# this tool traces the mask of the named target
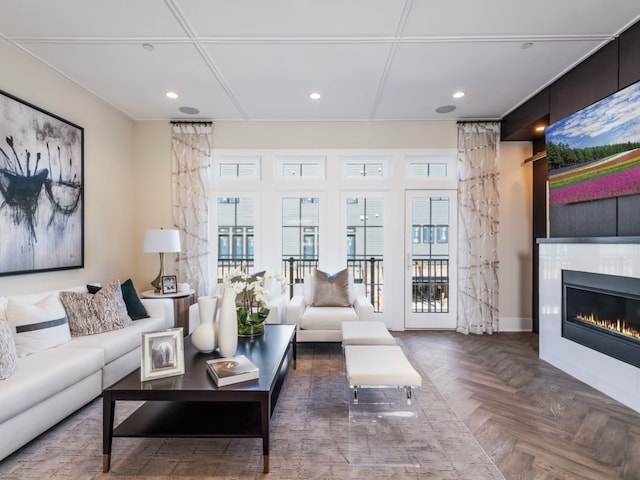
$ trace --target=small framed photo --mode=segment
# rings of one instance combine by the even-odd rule
[[[161,276],[161,294],[170,294],[177,293],[178,290],[177,285],[177,277],[174,275],[167,276]]]
[[[159,331],[146,332],[142,334],[141,381],[144,381],[167,377],[184,374],[185,369],[184,364],[184,341],[182,328],[173,328]]]

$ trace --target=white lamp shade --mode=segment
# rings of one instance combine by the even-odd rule
[[[152,229],[145,231],[144,244],[144,253],[151,253],[180,252],[181,248],[180,242],[179,231],[174,229]]]

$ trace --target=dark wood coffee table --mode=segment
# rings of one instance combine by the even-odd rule
[[[269,447],[270,421],[290,364],[296,367],[296,336],[295,325],[265,325],[264,334],[255,338],[239,338],[237,353],[247,355],[259,368],[259,379],[218,388],[206,371],[205,361],[219,357],[219,353],[201,354],[193,346],[189,335],[185,340],[185,373],[182,375],[141,382],[139,369],[103,391],[103,472],[109,472],[113,437],[228,437],[263,438],[263,473],[269,472]],[[141,406],[114,429],[115,401],[146,401]]]

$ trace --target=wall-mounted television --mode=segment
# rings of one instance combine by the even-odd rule
[[[549,205],[558,205],[640,193],[640,82],[637,82],[547,127],[545,133],[547,161],[549,172]]]

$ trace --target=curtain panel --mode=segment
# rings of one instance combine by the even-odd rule
[[[202,123],[174,122],[172,126],[172,167],[173,213],[174,227],[180,231],[182,251],[177,255],[176,268],[179,282],[188,282],[198,295],[211,295],[211,290],[209,270],[210,260],[209,209],[209,181],[211,165],[212,139],[212,123]]]
[[[458,224],[459,231],[458,254],[458,310],[457,331],[465,334],[472,333],[478,334],[499,332],[498,238],[499,220],[499,193],[498,189],[499,167],[499,148],[500,126],[499,122],[466,122],[458,124],[458,146],[459,154],[458,177]]]

